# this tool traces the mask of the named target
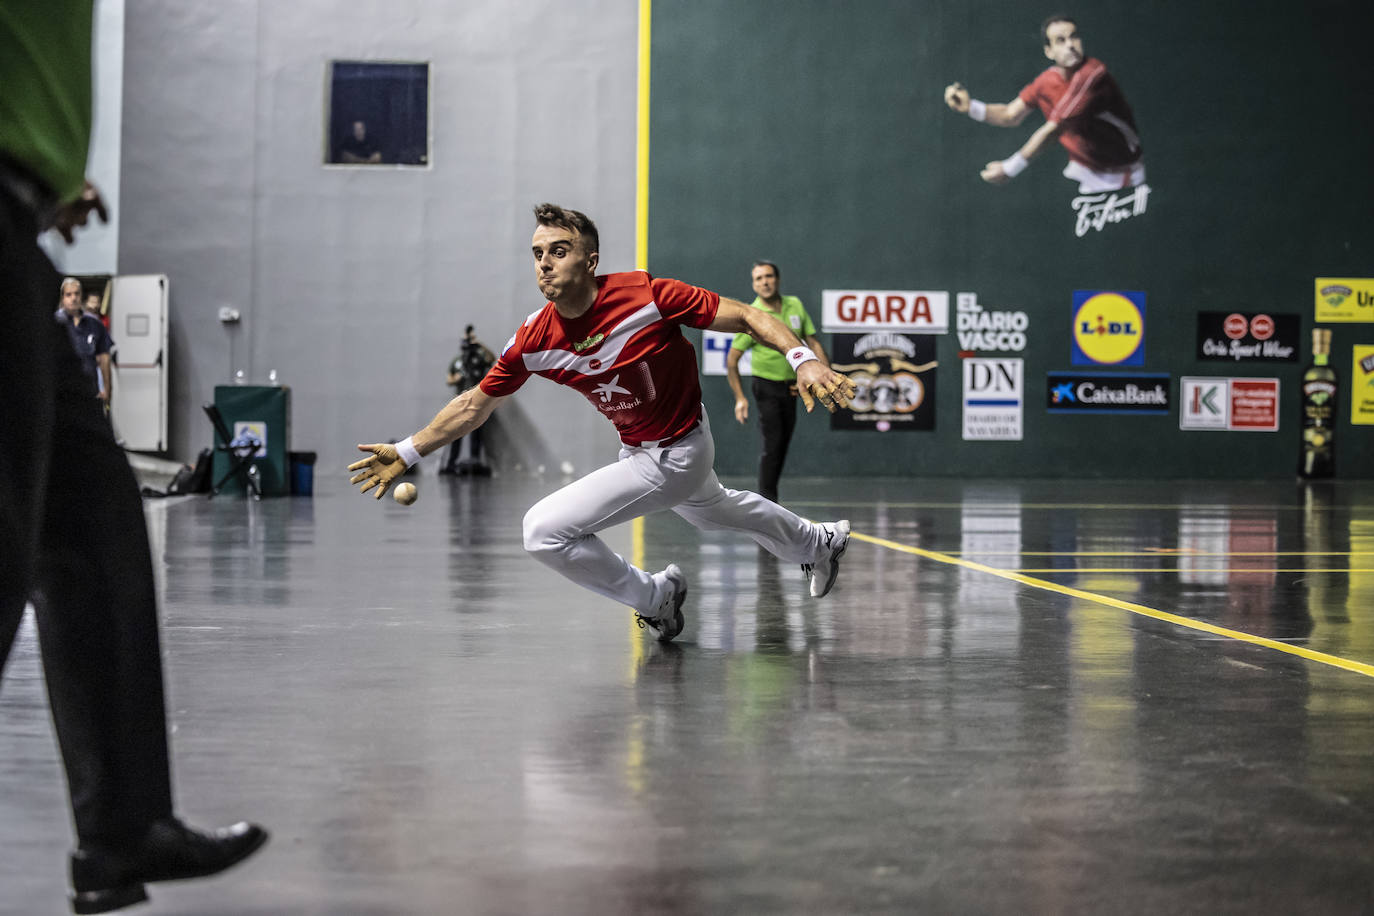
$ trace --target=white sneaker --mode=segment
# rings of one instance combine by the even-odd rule
[[[822,556],[812,564],[803,564],[801,568],[810,585],[810,595],[814,598],[824,597],[832,588],[837,578],[839,561],[846,549],[850,536],[851,525],[847,519],[836,522],[822,524],[823,535]]]
[[[681,609],[688,591],[686,577],[676,564],[669,564],[663,572],[665,583],[668,587],[652,612],[648,614],[637,614],[636,619],[640,628],[648,626],[657,631],[659,642],[669,642],[682,632],[686,623]]]

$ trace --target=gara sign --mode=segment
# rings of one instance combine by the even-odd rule
[[[848,290],[824,290],[822,296],[822,330],[832,333],[861,333],[877,330],[888,330],[914,334],[946,334],[949,329],[949,293],[944,291]]]

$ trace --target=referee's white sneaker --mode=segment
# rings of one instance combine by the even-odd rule
[[[823,534],[821,557],[811,564],[803,564],[801,568],[810,585],[810,595],[814,598],[823,597],[830,592],[837,578],[839,562],[845,551],[850,537],[851,526],[847,519],[831,523],[821,523]]]
[[[665,588],[662,596],[650,614],[636,614],[638,625],[642,628],[647,625],[656,631],[660,642],[669,642],[682,632],[686,623],[681,609],[688,591],[686,577],[676,564],[669,564],[662,574]]]

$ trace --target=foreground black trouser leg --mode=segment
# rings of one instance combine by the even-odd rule
[[[64,762],[79,843],[117,843],[144,832],[153,821],[171,815],[172,805],[155,591],[142,505],[135,479],[62,329],[51,316],[60,279],[37,247],[32,222],[7,199],[0,199],[0,311],[8,325],[0,342],[0,522],[10,532],[22,532],[17,558],[8,558],[0,588],[0,632],[6,650],[26,598],[33,597],[53,720]]]
[[[0,554],[0,670],[1,674],[31,590],[55,406],[55,368],[51,351],[54,303],[52,268],[34,242],[38,230],[32,217],[0,188],[0,316],[6,332],[0,335],[0,528],[8,541]]]

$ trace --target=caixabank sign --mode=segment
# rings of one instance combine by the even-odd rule
[[[1146,415],[1170,414],[1170,376],[1166,373],[1149,373],[1129,374],[1070,372],[1049,372],[1047,378],[1047,410],[1051,413],[1080,413],[1084,414],[1123,413]]]

